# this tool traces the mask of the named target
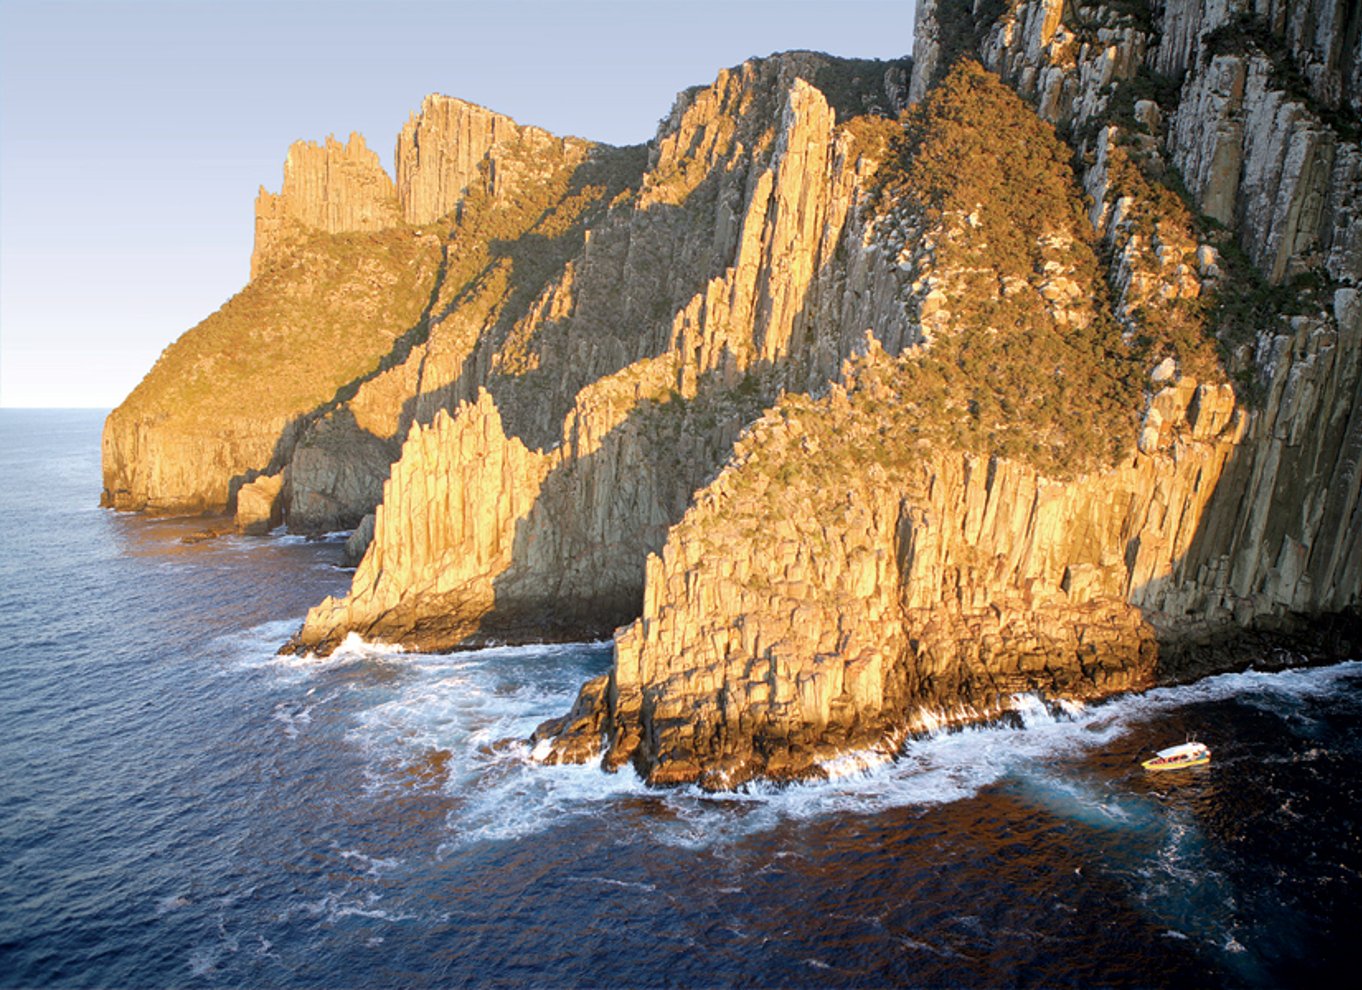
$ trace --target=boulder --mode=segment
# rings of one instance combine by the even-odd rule
[[[281,495],[284,477],[282,471],[273,475],[262,475],[238,490],[235,523],[238,532],[249,535],[264,535],[282,522],[283,510]]]

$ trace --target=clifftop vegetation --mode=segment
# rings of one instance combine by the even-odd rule
[[[1211,302],[1183,300],[1139,316],[1137,333],[1126,331],[1113,312],[1103,247],[1094,233],[1074,174],[1071,149],[1016,94],[974,61],[958,62],[928,98],[906,114],[878,176],[877,222],[893,244],[916,253],[926,297],[920,297],[924,327],[937,329],[929,343],[892,358],[876,346],[848,366],[844,384],[822,399],[788,394],[740,444],[723,511],[745,537],[759,540],[772,505],[807,505],[836,519],[845,489],[866,483],[911,489],[917,468],[943,447],[1018,460],[1060,480],[1109,466],[1132,447],[1150,367],[1169,355],[1187,370],[1215,379],[1220,363],[1205,327]],[[1170,244],[1193,220],[1173,192],[1150,182],[1128,161],[1119,159],[1117,182],[1148,205],[1135,220],[1147,242],[1157,245],[1160,226]],[[697,526],[728,526],[708,518]]]
[[[948,327],[929,347],[902,357],[886,384],[903,399],[885,411],[900,422],[893,432],[957,444],[974,451],[1024,459],[1046,472],[1063,477],[1111,461],[1131,439],[1139,400],[1141,363],[1114,320],[1095,241],[1071,167],[1068,147],[1009,89],[975,62],[958,62],[938,88],[908,115],[896,156],[882,173],[881,210],[934,232],[931,267],[942,276]]]
[[[191,432],[220,430],[222,422],[239,416],[261,421],[303,413],[331,400],[341,386],[375,369],[396,340],[418,323],[430,297],[439,261],[439,238],[402,226],[376,232],[327,233],[298,231],[296,246],[286,262],[270,266],[215,312],[168,347],[150,372],[119,408],[122,415],[150,415]]]

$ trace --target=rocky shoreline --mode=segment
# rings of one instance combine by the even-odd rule
[[[1328,0],[1168,0],[1144,4],[1034,0],[958,7],[920,0],[913,60],[861,62],[799,52],[752,60],[682,94],[646,148],[616,149],[553,136],[452,98],[430,97],[399,138],[395,183],[358,138],[291,151],[281,194],[260,193],[252,285],[222,311],[263,307],[293,341],[309,334],[290,307],[325,290],[352,354],[291,408],[213,431],[214,399],[170,384],[179,357],[169,355],[105,428],[106,504],[161,512],[231,506],[242,531],[356,528],[351,592],[315,606],[288,649],[327,653],[352,633],[427,650],[615,635],[615,666],[533,738],[543,759],[633,767],[652,783],[731,787],[756,777],[797,780],[843,752],[892,750],[928,723],[997,717],[1016,693],[1085,700],[1267,662],[1293,648],[1320,659],[1356,653],[1362,602],[1362,152],[1362,40]],[[228,329],[208,321],[175,346],[191,356]],[[386,324],[370,318],[397,283],[409,290]],[[277,344],[248,334],[241,345],[261,354]]]

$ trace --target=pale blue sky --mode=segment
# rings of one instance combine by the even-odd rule
[[[285,149],[295,140],[361,131],[390,169],[396,132],[429,91],[459,96],[550,130],[620,144],[647,140],[679,91],[751,56],[802,47],[855,57],[899,58],[911,49],[914,0],[571,0],[452,2],[394,2],[146,0],[0,0],[0,406],[113,406],[123,399],[167,344],[223,303],[247,281],[257,187],[279,188]]]

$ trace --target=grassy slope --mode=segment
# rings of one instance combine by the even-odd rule
[[[417,237],[410,229],[398,228],[380,232],[304,236],[289,261],[266,270],[220,308],[169,346],[149,373],[113,415],[117,418],[153,418],[167,426],[189,432],[219,429],[234,418],[263,421],[306,412],[332,399],[339,387],[374,369],[398,337],[418,322],[429,299],[439,261],[438,237]]]

